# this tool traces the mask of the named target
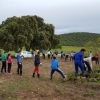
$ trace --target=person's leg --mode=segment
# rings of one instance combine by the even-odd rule
[[[70,57],[70,62],[71,60],[71,55]]]
[[[39,70],[39,66],[36,67],[37,77],[40,78]]]
[[[65,76],[62,71],[58,68],[56,71],[61,74],[62,77],[65,78]]]
[[[83,74],[85,73],[85,70],[83,65],[80,61],[78,65],[79,66]]]
[[[49,56],[48,54],[48,58],[49,60]]]
[[[67,58],[66,57],[65,55],[65,62]]]
[[[72,57],[72,62],[74,59],[72,55]]]
[[[8,73],[10,73],[10,63],[8,63]]]
[[[45,53],[44,55],[44,60],[45,58]]]
[[[3,72],[3,68],[4,64],[2,60],[2,64],[1,73]]]
[[[97,58],[97,64],[99,64],[99,58]]]
[[[86,72],[87,66],[84,62],[83,67],[84,65],[84,69]]]
[[[88,72],[92,71],[90,66],[88,62],[86,60],[85,63],[88,69]]]
[[[97,57],[95,61],[96,63],[97,65]]]
[[[75,73],[78,74],[78,64],[76,63],[74,63],[75,67]]]
[[[37,66],[35,66],[32,77],[35,77],[36,67]]]
[[[11,65],[13,64],[9,63],[9,73],[11,73]]]
[[[50,53],[49,55],[49,60],[50,58]]]
[[[51,70],[50,78],[52,81],[53,72],[54,74],[55,70]]]
[[[6,74],[6,62],[4,62],[4,68]]]
[[[45,58],[45,54],[43,54],[44,60]]]
[[[22,62],[20,65],[20,75],[22,75]]]
[[[39,66],[35,66],[35,69],[34,69],[32,77],[35,77],[35,71],[38,75],[39,74],[38,67]]]
[[[17,63],[18,65],[17,72],[19,75],[19,63]]]

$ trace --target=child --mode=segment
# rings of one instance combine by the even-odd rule
[[[51,72],[50,79],[52,80],[53,73],[56,71],[60,74],[61,74],[62,77],[65,78],[65,76],[62,71],[58,68],[58,60],[56,59],[56,55],[54,53],[53,58],[53,59],[51,63]]]
[[[5,51],[3,55],[2,53],[1,61],[2,59],[2,64],[1,73],[3,73],[3,68],[6,74],[6,60],[7,58],[6,53]]]
[[[39,65],[41,64],[40,61],[40,53],[39,51],[37,55],[35,55],[34,66],[35,64],[35,69],[34,69],[32,77],[35,77],[35,71],[37,74],[38,78],[40,78],[39,69]]]
[[[8,74],[12,74],[11,71],[12,61],[12,59],[9,53],[7,57],[8,67]]]

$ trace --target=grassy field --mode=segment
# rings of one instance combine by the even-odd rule
[[[1,74],[0,72],[0,100],[100,100],[100,68],[98,64],[98,66],[93,63],[94,68],[94,72],[89,75],[91,76],[87,77],[88,78],[77,76],[79,77],[75,77],[74,73],[73,62],[70,62],[70,60],[66,61],[63,58],[61,61],[60,57],[58,58],[59,62],[59,67],[69,79],[70,80],[64,81],[63,80],[63,79],[59,73],[55,72],[53,76],[53,80],[50,80],[50,73],[51,69],[50,68],[50,64],[51,60],[46,57],[45,61],[41,56],[41,62],[43,63],[43,67],[39,67],[40,71],[40,79],[37,78],[37,74],[33,79],[32,77],[33,67],[34,69],[33,59],[23,59],[23,76],[19,76],[16,71],[17,69],[17,64],[16,59],[13,59],[13,65],[11,70],[12,72],[12,74]],[[2,63],[0,61],[0,67]]]
[[[76,51],[78,51],[82,48],[84,47],[80,47],[70,46],[62,46],[62,49],[53,49],[50,51],[54,52],[56,50],[60,53],[62,51],[64,51],[66,53],[67,52],[68,53],[72,51],[78,52]],[[15,52],[13,51],[8,52],[13,56],[15,55]],[[48,52],[47,49],[46,51]]]
[[[65,51],[63,52],[67,52],[76,51],[74,52],[81,51],[79,50],[83,48],[84,47],[79,47],[71,46],[62,46],[62,49],[55,49],[51,51],[58,50],[58,52]]]

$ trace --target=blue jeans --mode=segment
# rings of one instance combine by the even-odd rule
[[[62,77],[65,78],[65,76],[62,71],[58,68],[59,69],[51,70],[51,75],[50,79],[52,80],[52,77],[55,71],[56,71],[60,74],[61,74]]]
[[[78,73],[78,68],[79,66],[83,74],[85,71],[83,64],[80,62],[74,62],[75,66],[75,72]]]

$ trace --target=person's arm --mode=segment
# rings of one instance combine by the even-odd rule
[[[59,63],[57,59],[57,67],[59,67]]]
[[[80,56],[80,58],[82,62],[83,64],[84,62],[84,57],[82,53]]]

